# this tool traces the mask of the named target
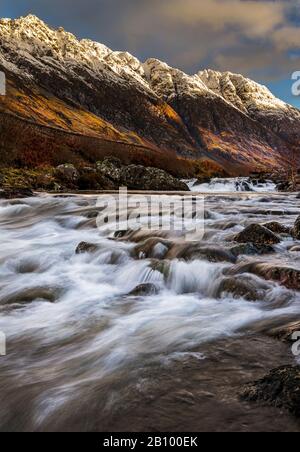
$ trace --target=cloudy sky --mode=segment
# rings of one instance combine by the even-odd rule
[[[223,71],[228,70],[241,73],[269,86],[276,95],[300,108],[300,97],[291,96],[291,74],[295,71],[300,71],[300,0],[107,0],[1,0],[0,16],[13,18],[30,13],[35,14],[53,26],[61,26],[80,37],[87,37],[103,43],[115,50],[127,50],[142,60],[151,57],[156,57],[191,74],[203,68],[210,68]]]

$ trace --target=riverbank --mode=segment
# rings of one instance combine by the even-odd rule
[[[77,169],[72,165],[67,164],[54,168],[47,167],[32,169],[0,168],[0,199],[10,199],[34,196],[34,193],[71,194],[103,194],[116,193],[120,187],[126,187],[130,193],[145,193],[178,194],[191,192],[195,194],[216,193],[225,194],[237,192],[242,193],[258,193],[278,191],[283,192],[297,192],[297,186],[291,186],[287,179],[283,183],[283,177],[274,174],[254,175],[248,177],[230,178],[218,178],[208,175],[190,179],[179,179],[161,170],[132,165],[124,166],[116,159],[107,159],[94,166]]]

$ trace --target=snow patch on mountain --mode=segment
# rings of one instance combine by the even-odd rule
[[[45,71],[53,70],[59,70],[63,73],[67,68],[72,70],[72,67],[82,65],[87,69],[95,73],[100,73],[103,75],[115,74],[125,80],[137,82],[145,88],[149,89],[148,85],[144,78],[144,72],[141,62],[127,52],[114,52],[104,45],[87,39],[78,40],[74,35],[66,31],[62,28],[55,30],[46,25],[43,21],[33,15],[30,15],[16,20],[4,19],[0,20],[0,40],[5,43],[5,47],[18,48],[18,53],[19,59],[23,56],[29,61],[31,60],[36,66],[43,65]],[[12,69],[11,63],[8,69]]]
[[[292,107],[274,96],[267,87],[259,84],[239,74],[235,74],[230,72],[224,72],[224,73],[212,70],[204,70],[197,73],[200,80],[211,90],[222,97],[234,106],[245,113],[252,115],[262,112],[264,114],[279,112],[300,118],[300,114],[298,110]]]
[[[163,98],[167,101],[169,101],[174,97],[179,95],[187,94],[190,96],[196,96],[206,94],[210,91],[208,88],[196,75],[190,76],[179,70],[171,67],[157,59],[148,59],[143,65],[145,75],[148,81],[150,86],[157,95]]]

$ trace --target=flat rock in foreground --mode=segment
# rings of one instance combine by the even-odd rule
[[[253,402],[261,402],[269,404],[279,408],[285,408],[297,417],[300,417],[300,367],[296,366],[284,366],[271,371],[267,376],[253,383],[247,385],[242,392],[241,397],[245,400]]]

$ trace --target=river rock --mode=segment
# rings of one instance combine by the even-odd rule
[[[300,252],[300,245],[295,245],[290,248],[289,249],[290,252]]]
[[[134,290],[129,293],[129,296],[145,296],[156,295],[159,293],[159,289],[154,284],[148,283],[144,283],[146,284],[141,284],[137,286]]]
[[[253,188],[251,186],[249,182],[245,181],[241,181],[239,182],[235,182],[236,190],[238,191],[242,191],[253,192]]]
[[[293,237],[298,240],[300,240],[300,217],[299,215],[294,225],[292,232]]]
[[[79,190],[88,190],[92,191],[97,190],[117,190],[120,186],[111,180],[95,170],[94,172],[86,172],[82,170],[81,171],[77,181],[77,185]]]
[[[248,277],[242,277],[242,275],[238,275],[240,276],[226,278],[222,280],[218,288],[216,296],[220,299],[225,292],[232,295],[236,298],[243,298],[249,301],[253,301],[262,300],[264,297],[264,293],[268,288],[268,286],[263,284],[259,285],[257,281]]]
[[[122,180],[124,185],[131,189],[151,191],[189,191],[188,186],[183,182],[177,179],[166,172],[162,170],[154,168],[146,168],[142,166],[135,165],[131,165],[127,167],[126,166],[122,174]]]
[[[278,222],[274,221],[274,222],[265,223],[263,226],[272,232],[276,234],[290,234],[292,230],[292,228],[281,224]]]
[[[233,246],[230,250],[233,255],[237,257],[241,255],[257,255],[270,254],[275,252],[274,248],[270,245],[262,245],[250,243],[241,243],[241,244]]]
[[[253,402],[267,403],[279,408],[285,408],[297,417],[300,417],[300,366],[284,366],[273,370],[265,377],[253,383],[249,383],[243,390],[241,394],[242,399]]]
[[[172,243],[167,240],[165,240],[155,237],[150,238],[143,242],[138,244],[133,251],[133,257],[140,259],[154,258],[157,259],[164,259],[169,250],[172,245]]]
[[[272,202],[271,198],[261,197],[263,198],[258,199],[257,202],[262,203],[270,203]]]
[[[297,321],[293,321],[289,322],[284,325],[281,325],[272,329],[269,333],[271,336],[276,337],[276,338],[285,342],[290,342],[292,343],[296,340],[292,337],[294,333],[300,332],[300,322],[298,319]]]
[[[90,253],[94,253],[95,252],[99,249],[98,245],[97,245],[90,243],[86,242],[82,242],[77,246],[76,250],[76,254]]]
[[[276,186],[277,191],[282,192],[287,192],[291,190],[291,186],[289,181],[285,181],[278,183]]]
[[[122,167],[123,167],[122,163],[119,159],[111,157],[106,159],[102,162],[97,162],[97,171],[106,177],[113,181],[120,186],[121,185],[122,171]]]
[[[62,181],[71,182],[75,182],[78,180],[79,174],[76,168],[71,164],[61,164],[63,165],[59,165],[56,169],[56,174]]]
[[[2,296],[0,303],[1,307],[3,305],[28,304],[38,300],[44,300],[53,303],[56,301],[60,294],[61,290],[60,288],[45,287],[41,286],[42,287],[35,287],[23,288],[22,290],[18,290],[14,291],[7,295]]]
[[[125,186],[131,190],[160,191],[189,191],[188,185],[172,176],[165,171],[160,169],[138,165],[123,165],[120,160],[113,157],[97,163],[97,170],[103,175],[113,181],[120,186]]]
[[[230,250],[210,245],[206,246],[193,242],[187,243],[175,243],[170,249],[166,256],[167,259],[182,259],[186,261],[198,260],[206,260],[210,262],[225,262],[236,263],[236,257]]]
[[[126,242],[141,243],[147,240],[152,238],[167,239],[170,235],[170,231],[158,230],[154,231],[147,229],[140,228],[142,229],[122,231],[116,231],[114,238],[117,240]],[[183,233],[185,232],[178,231],[174,232],[174,237],[179,237],[185,234]]]
[[[27,188],[22,188],[8,189],[4,188],[6,189],[0,189],[0,199],[20,199],[24,198],[33,197],[34,195],[33,191],[31,189]]]
[[[247,227],[240,233],[235,236],[234,241],[241,243],[252,243],[262,245],[269,245],[276,244],[280,243],[280,240],[275,234],[265,227],[258,224],[252,224]]]
[[[251,273],[261,277],[267,280],[271,280],[277,282],[282,285],[290,289],[296,290],[300,290],[300,270],[287,266],[282,265],[282,266],[269,263],[255,262],[249,262],[251,263],[241,264],[232,269],[229,270],[228,274],[234,274]]]
[[[156,271],[162,274],[166,280],[169,277],[170,273],[170,262],[166,260],[164,260],[152,259],[150,262],[149,267],[151,270]]]

